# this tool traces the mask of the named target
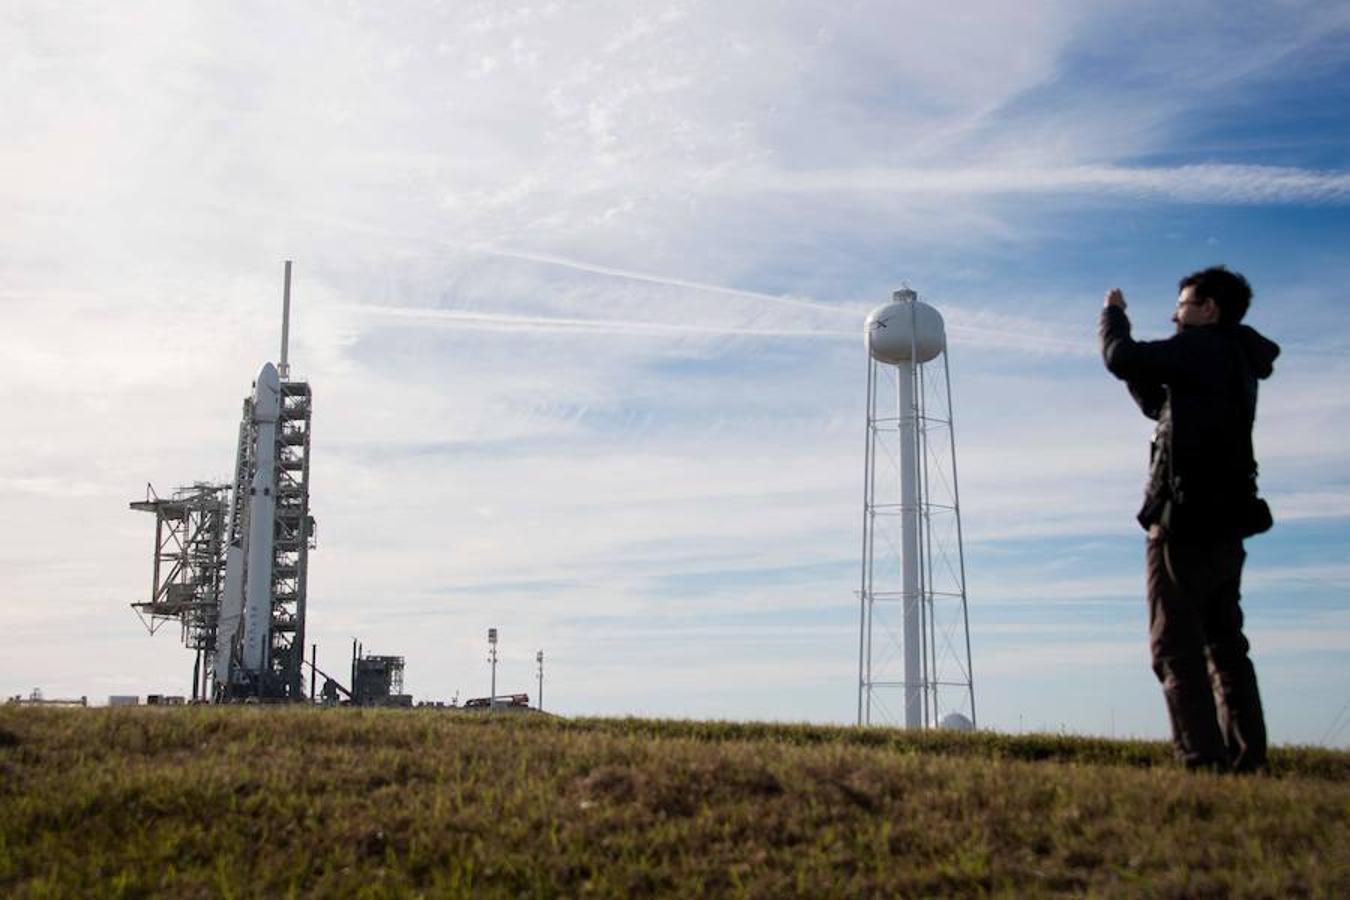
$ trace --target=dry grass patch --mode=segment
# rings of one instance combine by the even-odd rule
[[[1276,751],[1274,777],[1241,779],[1182,773],[1161,744],[1037,736],[914,734],[876,729],[471,715],[442,712],[240,708],[88,710],[0,709],[0,896],[47,896],[747,896],[1337,896],[1350,882],[1350,754],[1294,747]]]

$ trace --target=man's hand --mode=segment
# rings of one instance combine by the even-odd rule
[[[1122,291],[1118,288],[1112,288],[1106,293],[1104,305],[1108,307],[1115,307],[1125,311],[1127,305]]]

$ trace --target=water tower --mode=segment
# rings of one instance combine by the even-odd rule
[[[860,610],[858,724],[893,724],[911,728],[938,727],[965,719],[973,729],[976,722],[946,336],[941,315],[908,288],[894,292],[892,302],[873,311],[866,320],[865,337],[869,355]]]

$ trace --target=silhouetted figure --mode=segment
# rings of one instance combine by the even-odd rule
[[[1279,347],[1241,322],[1251,301],[1251,289],[1244,277],[1218,266],[1188,276],[1180,281],[1173,337],[1158,341],[1133,341],[1124,296],[1117,288],[1108,292],[1100,320],[1102,351],[1107,370],[1125,382],[1144,414],[1157,422],[1151,453],[1150,478],[1138,520],[1147,531],[1147,584],[1152,664],[1164,690],[1176,751],[1187,767],[1252,772],[1266,766],[1267,738],[1255,671],[1250,660],[1240,604],[1240,582],[1245,553],[1243,539],[1271,527],[1270,510],[1258,496],[1251,435],[1259,381],[1271,375]]]

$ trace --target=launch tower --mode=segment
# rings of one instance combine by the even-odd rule
[[[215,700],[304,700],[302,670],[305,642],[308,554],[314,545],[314,521],[309,511],[312,393],[308,382],[290,380],[288,354],[291,261],[286,261],[280,365],[265,363],[255,381],[253,395],[245,399],[239,430],[214,672]]]
[[[131,502],[130,509],[155,513],[156,519],[151,600],[131,604],[152,635],[171,620],[180,623],[183,643],[195,653],[192,696],[194,700],[209,697],[208,680],[214,663],[217,622],[226,564],[226,523],[229,516],[229,485],[199,483],[178,489],[168,498],[160,498],[148,484],[145,500]]]
[[[302,672],[307,599],[308,552],[314,548],[315,522],[309,510],[312,395],[309,383],[290,379],[288,356],[291,262],[286,260],[280,362],[264,364],[244,404],[235,449],[235,473],[232,485],[199,484],[178,490],[167,500],[149,490],[145,500],[133,502],[131,508],[156,513],[155,551],[151,601],[132,604],[152,633],[171,619],[180,621],[185,644],[197,652],[193,683],[193,699],[287,701],[304,700]]]

